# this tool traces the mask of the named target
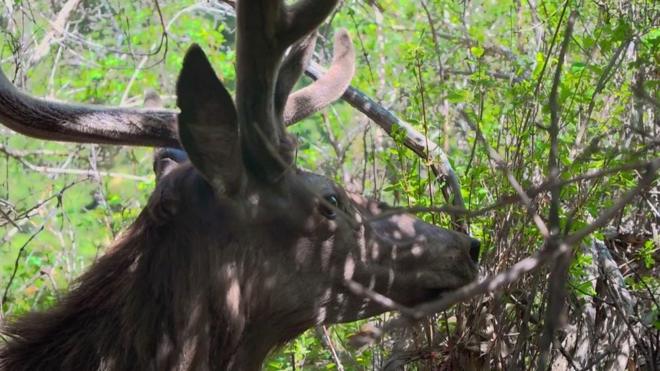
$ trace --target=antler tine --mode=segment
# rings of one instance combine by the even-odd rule
[[[289,45],[317,28],[328,16],[332,10],[336,7],[338,0],[299,0],[298,2],[288,7],[285,17],[285,25],[281,34],[284,44]]]
[[[304,70],[308,65],[313,55],[318,34],[314,31],[292,46],[289,52],[285,58],[279,70],[278,79],[275,94],[275,104],[278,115],[282,114],[287,102],[289,95],[295,84],[300,78]]]
[[[35,98],[19,91],[0,69],[0,122],[15,131],[36,138],[69,142],[169,147],[180,147],[176,132],[176,111],[161,109],[136,109],[112,108],[89,105],[74,105]]]
[[[236,12],[237,26],[237,75],[236,104],[243,156],[247,168],[259,178],[268,182],[275,182],[291,162],[291,142],[286,135],[282,115],[278,114],[275,102],[275,94],[280,64],[285,51],[292,44],[304,36],[310,34],[327,16],[339,0],[301,0],[292,6],[286,6],[283,0],[243,0],[237,2]]]
[[[334,43],[333,60],[330,69],[320,78],[310,85],[295,92],[288,97],[283,115],[285,124],[290,125],[299,121],[324,108],[341,97],[349,86],[355,71],[355,53],[351,39],[348,33],[345,29],[341,29],[336,32]]]

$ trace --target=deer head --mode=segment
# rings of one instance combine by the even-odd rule
[[[269,351],[315,325],[352,321],[381,313],[389,309],[348,289],[347,282],[356,282],[405,305],[414,305],[463,286],[476,278],[479,243],[468,236],[429,224],[406,213],[377,218],[388,206],[345,191],[326,177],[297,169],[294,162],[295,141],[285,132],[286,125],[308,116],[339,98],[352,79],[354,52],[346,31],[337,32],[333,64],[324,78],[294,93],[290,93],[314,49],[315,29],[335,6],[337,0],[302,0],[288,7],[283,0],[256,0],[237,3],[237,80],[234,100],[219,80],[201,49],[193,45],[185,56],[177,87],[179,115],[172,111],[115,109],[48,102],[20,93],[0,73],[0,121],[20,132],[44,139],[184,148],[158,150],[153,164],[158,183],[144,210],[122,238],[81,278],[77,287],[51,311],[30,314],[10,324],[4,331],[10,340],[0,351],[0,368],[15,370],[38,369],[58,364],[63,369],[258,369]]]

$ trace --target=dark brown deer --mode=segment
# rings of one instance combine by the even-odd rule
[[[9,322],[2,331],[6,341],[0,348],[0,370],[257,370],[270,351],[315,325],[352,321],[381,313],[389,309],[351,291],[345,283],[355,281],[407,306],[417,304],[469,283],[477,276],[478,242],[462,234],[430,225],[406,213],[373,219],[386,206],[347,192],[325,177],[297,169],[293,161],[294,141],[285,133],[286,124],[300,120],[340,97],[353,74],[354,52],[346,32],[337,33],[333,65],[323,79],[290,95],[314,47],[314,31],[336,4],[337,0],[303,0],[289,6],[282,0],[244,0],[237,3],[237,84],[234,101],[216,76],[200,47],[193,46],[185,57],[177,86],[179,114],[165,110],[114,109],[48,102],[21,93],[0,73],[0,122],[26,135],[53,140],[184,148],[157,151],[154,165],[158,183],[144,210],[120,239],[81,277],[70,292],[50,310],[30,314]]]

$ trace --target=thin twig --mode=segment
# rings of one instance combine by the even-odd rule
[[[13,283],[19,267],[20,261],[24,251],[27,247],[37,235],[43,231],[46,225],[44,224],[28,238],[28,239],[19,249],[17,256],[15,260],[13,269],[9,279],[6,285],[2,298],[0,302],[0,311],[7,299],[10,288]]]
[[[65,27],[71,15],[81,2],[81,0],[68,0],[62,7],[52,23],[50,24],[51,28],[42,39],[37,46],[31,56],[28,62],[28,66],[33,66],[47,55],[54,40],[65,32]]]
[[[482,208],[474,210],[466,210],[450,206],[430,207],[393,207],[364,220],[365,224],[388,218],[392,216],[407,213],[415,214],[422,213],[441,213],[465,215],[471,218],[482,216],[488,213],[506,206],[521,202],[519,194],[509,194],[503,196],[499,199],[491,204]],[[523,190],[530,200],[542,193],[547,191],[552,187],[557,184],[563,187],[569,184],[588,180],[601,178],[612,174],[616,174],[623,171],[636,170],[647,168],[659,159],[657,158],[649,161],[635,162],[607,169],[595,170],[564,180],[546,180],[540,185]]]
[[[532,218],[542,236],[545,238],[549,238],[549,231],[544,221],[536,211],[534,206],[531,200],[513,174],[503,158],[489,145],[478,125],[474,124],[470,117],[465,111],[461,110],[460,112],[462,117],[475,132],[477,138],[485,148],[490,159],[495,162],[496,167],[500,168],[504,173],[507,179],[520,198],[520,201],[526,206],[527,210],[532,216]]]
[[[82,169],[70,169],[47,167],[33,164],[22,157],[12,150],[5,147],[4,145],[0,144],[0,152],[1,152],[14,159],[27,168],[36,172],[55,174],[65,174],[80,175],[90,177],[94,177],[98,175],[106,177],[111,177],[120,178],[142,182],[149,182],[150,178],[149,177],[113,172],[88,170]]]
[[[412,308],[414,315],[391,320],[383,326],[383,331],[375,331],[373,335],[363,337],[353,344],[359,346],[377,340],[385,333],[397,328],[404,327],[425,316],[447,309],[453,305],[479,295],[494,292],[519,280],[523,275],[535,271],[553,261],[562,254],[572,250],[573,246],[594,231],[602,227],[644,190],[650,186],[655,179],[656,173],[660,165],[660,159],[657,159],[649,164],[646,172],[635,188],[628,191],[606,210],[591,224],[566,237],[557,249],[552,250],[546,249],[547,245],[530,256],[521,260],[505,271],[477,282],[465,286],[447,294],[438,300],[422,304]],[[407,309],[405,313],[411,313]]]
[[[338,371],[344,371],[344,367],[339,356],[337,351],[333,343],[330,335],[326,326],[322,325],[316,328],[320,328],[321,336],[323,341],[330,350],[331,355],[336,366]]]
[[[406,315],[414,317],[416,313],[409,308],[405,306],[398,303],[386,296],[376,292],[364,286],[359,283],[349,279],[345,281],[345,285],[355,296],[365,297],[386,308],[389,310],[395,310],[400,312]]]
[[[391,138],[402,138],[402,144],[411,150],[422,159],[431,159],[430,169],[436,177],[446,182],[446,186],[450,189],[453,200],[445,199],[455,207],[465,209],[465,203],[462,197],[459,180],[446,154],[438,145],[421,134],[408,123],[400,119],[390,111],[367,96],[362,92],[350,85],[343,95],[342,99],[364,114],[384,130]],[[322,74],[322,68],[317,64],[312,62],[305,72],[310,78],[317,80]],[[463,224],[457,221],[458,226]]]
[[[549,280],[549,297],[545,315],[544,325],[539,346],[541,353],[538,362],[538,370],[545,370],[550,362],[550,347],[556,331],[562,320],[562,315],[566,293],[566,281],[568,277],[568,268],[571,262],[570,249],[560,255],[554,262]],[[549,101],[551,121],[548,130],[550,138],[550,150],[548,162],[548,179],[553,180],[558,178],[560,173],[559,158],[559,133],[560,105],[558,101],[558,90],[561,80],[562,69],[573,31],[574,24],[577,14],[574,10],[568,17],[563,40],[560,49],[557,66],[555,70]],[[550,234],[547,244],[547,248],[553,250],[558,249],[561,242],[560,232],[561,228],[560,218],[561,194],[561,186],[557,185],[550,188],[550,202],[549,219]]]

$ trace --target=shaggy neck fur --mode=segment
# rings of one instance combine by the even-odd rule
[[[272,348],[294,337],[308,327],[308,323],[274,329],[269,337],[264,328],[273,328],[272,318],[251,318],[249,312],[259,312],[250,302],[258,301],[249,291],[242,288],[247,270],[240,262],[251,261],[244,254],[253,254],[254,249],[239,249],[231,235],[217,235],[228,216],[198,212],[189,215],[207,215],[204,219],[191,219],[174,227],[168,223],[159,224],[154,221],[153,209],[146,208],[124,237],[79,280],[77,286],[53,308],[44,312],[31,313],[8,325],[1,332],[8,342],[0,347],[0,370],[202,370],[259,369],[264,359]],[[241,285],[241,297],[234,296],[235,285]]]

